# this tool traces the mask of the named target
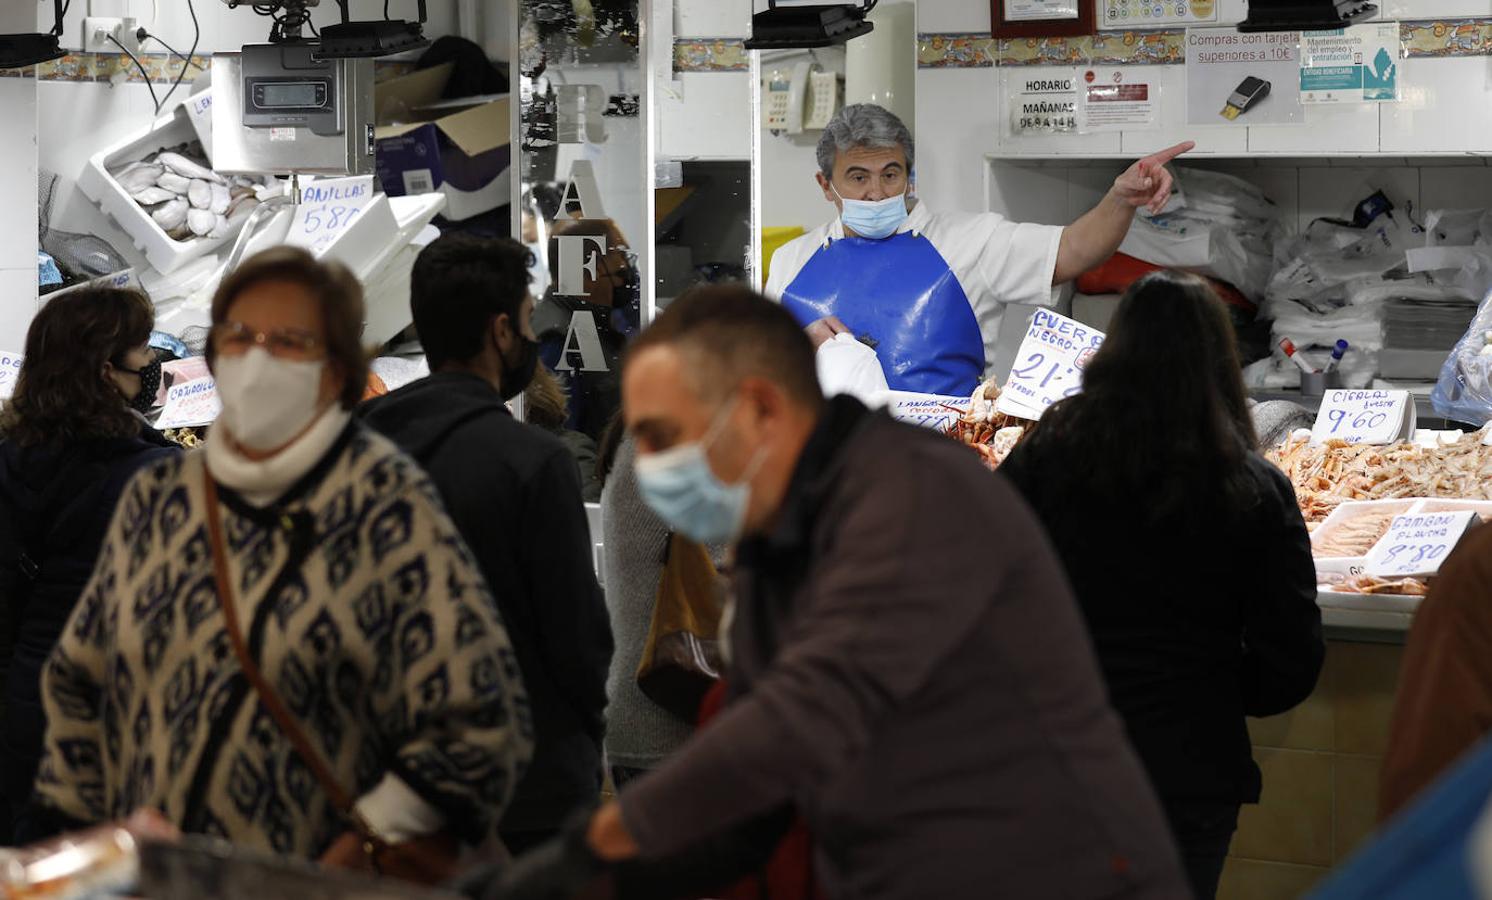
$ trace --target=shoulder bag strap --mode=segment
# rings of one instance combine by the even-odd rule
[[[307,765],[333,803],[365,841],[365,850],[371,854],[383,845],[355,808],[355,801],[339,783],[274,690],[265,680],[250,655],[241,630],[234,603],[220,518],[219,503],[215,483],[204,462],[203,473],[207,525],[211,545],[216,585],[228,635],[244,676],[303,762]]]

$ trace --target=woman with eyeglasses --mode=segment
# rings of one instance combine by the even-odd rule
[[[286,246],[261,253],[228,276],[213,299],[209,359],[223,407],[202,451],[148,470],[127,489],[90,583],[44,675],[43,692],[50,723],[37,784],[37,811],[61,829],[122,817],[140,807],[154,807],[185,832],[222,836],[242,846],[381,871],[413,842],[450,863],[462,844],[479,845],[492,833],[531,750],[530,724],[512,650],[490,593],[425,474],[390,443],[354,422],[348,413],[362,397],[368,367],[360,339],[364,310],[361,288],[348,269]]]
[[[140,292],[110,288],[86,288],[59,295],[45,305],[30,326],[15,392],[0,415],[0,640],[0,667],[6,666],[0,748],[0,845],[30,828],[20,816],[30,795],[45,727],[39,687],[43,667],[89,577],[120,493],[137,469],[172,457],[177,450],[139,415],[155,402],[161,368],[147,342],[153,325],[153,304]]]

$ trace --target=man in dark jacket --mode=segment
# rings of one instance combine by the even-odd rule
[[[613,645],[606,608],[594,574],[592,546],[575,461],[560,441],[513,418],[504,402],[524,392],[538,357],[530,323],[533,303],[528,291],[527,251],[514,241],[452,235],[436,240],[421,253],[413,271],[411,311],[434,374],[364,406],[365,423],[396,441],[428,471],[491,587],[509,631],[530,698],[536,733],[535,757],[500,825],[501,837],[516,852],[553,834],[573,808],[593,802],[600,788],[606,678]]]
[[[649,862],[662,869],[705,839],[796,805],[817,842],[817,871],[834,900],[1184,898],[1188,893],[1161,809],[1111,707],[1068,584],[1037,522],[1012,489],[949,439],[872,413],[851,398],[822,399],[809,342],[788,312],[743,288],[709,287],[678,299],[634,345],[623,372],[624,417],[640,451],[636,469],[642,497],[673,527],[698,541],[738,541],[728,682],[735,693],[727,709],[662,766],[627,787],[561,844],[518,864],[500,896],[566,897],[565,876],[625,860],[643,861],[616,869],[618,894],[656,899],[674,892],[628,888]]]

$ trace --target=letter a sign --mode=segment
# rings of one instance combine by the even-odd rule
[[[604,372],[609,370],[593,315],[589,311],[577,310],[572,315],[561,354],[555,370],[565,372],[572,372],[577,368],[572,361],[572,354],[579,353],[580,371]]]

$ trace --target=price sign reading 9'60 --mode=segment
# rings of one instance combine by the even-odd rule
[[[1037,420],[1054,402],[1080,393],[1083,369],[1104,341],[1104,333],[1049,310],[1039,308],[1033,315],[1009,376],[996,406],[997,410],[1008,415]]]
[[[1409,391],[1377,390],[1331,390],[1325,394],[1312,430],[1312,442],[1318,444],[1333,440],[1341,440],[1348,443],[1387,444],[1408,440],[1413,437],[1417,421],[1416,410]]]
[[[1387,534],[1369,551],[1364,568],[1367,574],[1380,578],[1423,577],[1434,576],[1451,552],[1472,526],[1477,517],[1477,512],[1464,510],[1451,512],[1406,514],[1394,517]]]

